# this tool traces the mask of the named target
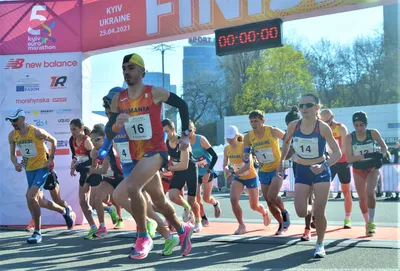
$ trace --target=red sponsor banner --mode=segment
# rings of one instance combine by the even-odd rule
[[[82,30],[84,34],[82,42],[82,51],[90,51],[127,44],[145,45],[163,41],[195,36],[201,34],[212,33],[215,29],[278,18],[289,20],[345,11],[397,2],[392,0],[261,0],[137,0],[84,0],[82,10]]]
[[[69,1],[37,1],[3,2],[0,3],[0,55],[15,54],[28,54],[45,53],[68,52],[81,51],[80,12],[80,5],[78,0]]]

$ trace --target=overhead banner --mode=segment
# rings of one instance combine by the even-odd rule
[[[9,152],[8,135],[13,129],[9,122],[5,121],[5,117],[10,109],[20,107],[26,112],[26,122],[47,131],[57,139],[57,150],[55,160],[55,169],[59,178],[62,198],[68,202],[75,209],[80,211],[78,196],[78,179],[70,176],[70,170],[71,156],[69,148],[70,129],[69,124],[73,118],[82,118],[82,55],[79,51],[73,53],[36,54],[5,56],[0,57],[0,110],[1,115],[0,122],[0,136],[5,144],[0,145],[0,152],[3,156],[4,163],[1,163],[2,181],[0,187],[0,225],[22,225],[27,224],[31,218],[27,208],[25,195],[27,188],[25,172],[16,172],[9,158]],[[62,216],[54,212],[43,210],[43,224],[63,224],[64,220]],[[81,212],[77,212],[77,222],[82,224],[83,218]],[[18,161],[22,159],[18,150],[17,152]],[[50,198],[47,192],[45,197]]]
[[[140,0],[84,0],[82,14],[82,27],[83,33],[82,48],[84,52],[127,44],[147,45],[152,43],[189,37],[201,34],[211,33],[216,29],[225,27],[278,18],[290,20],[374,6],[395,2],[390,0],[267,0]]]
[[[81,51],[81,36],[80,5],[78,0],[72,1],[39,1],[31,1],[9,2],[0,2],[0,55],[17,54],[55,53],[58,52],[72,52]]]

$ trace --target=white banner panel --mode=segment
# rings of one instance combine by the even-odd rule
[[[17,173],[9,159],[9,145],[7,139],[9,133],[13,127],[4,119],[10,109],[20,107],[26,112],[26,122],[44,129],[54,136],[58,141],[55,161],[56,165],[55,169],[59,178],[61,197],[71,205],[77,215],[77,224],[82,224],[83,218],[79,205],[78,192],[78,177],[70,177],[69,172],[71,157],[68,142],[70,136],[69,121],[75,118],[82,118],[82,53],[58,53],[50,54],[0,56],[0,106],[1,110],[0,129],[0,137],[3,143],[0,147],[4,159],[0,166],[1,175],[0,180],[0,225],[25,225],[30,221],[31,217],[27,207],[25,195],[27,188],[25,172]],[[42,225],[50,225],[65,224],[64,218],[58,213],[42,209]],[[51,199],[48,191],[45,191],[46,198]]]

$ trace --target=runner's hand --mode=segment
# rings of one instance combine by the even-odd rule
[[[129,115],[125,113],[122,113],[118,115],[116,122],[116,126],[119,130],[120,129],[124,128],[125,124],[125,123],[129,118],[130,116]]]
[[[189,137],[186,136],[182,137],[178,140],[179,148],[181,151],[186,150],[189,146],[190,143],[188,138]]]
[[[325,170],[325,166],[322,164],[314,164],[316,165],[311,165],[310,167],[312,172],[316,175],[320,174],[321,173]]]
[[[21,172],[23,167],[23,165],[19,163],[15,163],[17,164],[14,164],[15,169],[17,172]]]
[[[276,171],[277,176],[281,177],[282,179],[284,175],[284,161],[280,161],[280,163]]]

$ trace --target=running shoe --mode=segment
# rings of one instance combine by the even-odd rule
[[[40,232],[36,231],[34,231],[33,235],[27,239],[27,243],[32,244],[40,243],[42,241],[42,237]]]
[[[95,231],[95,236],[101,238],[107,235],[108,233],[106,228],[101,226],[100,226],[96,232]]]
[[[373,222],[369,222],[366,228],[366,236],[371,237],[375,234],[376,234],[376,232],[375,223]]]
[[[310,241],[311,239],[311,231],[309,229],[305,229],[304,232],[303,236],[301,237],[301,241]]]
[[[203,218],[202,217],[201,222],[203,226],[204,227],[208,227],[209,226],[209,222],[207,218]]]
[[[25,229],[25,231],[29,232],[33,232],[35,227],[35,224],[33,219],[31,220],[30,221],[28,225]]]
[[[64,215],[63,216],[65,220],[67,227],[68,230],[70,230],[74,227],[75,223],[76,216],[75,214],[69,206],[64,208],[66,209],[65,210],[66,214]]]
[[[164,248],[162,252],[162,255],[167,256],[172,254],[174,248],[179,245],[180,241],[179,237],[176,235],[171,235],[171,239],[169,239],[165,240],[165,243]]]
[[[124,228],[124,224],[122,219],[119,219],[116,224],[114,228],[115,229],[120,229]]]
[[[350,229],[352,227],[351,220],[349,220],[345,219],[344,222],[344,229]]]
[[[153,249],[153,241],[151,238],[147,238],[139,237],[141,238],[137,238],[136,243],[135,249],[131,251],[130,255],[128,256],[132,259],[143,259],[147,257],[149,252]]]
[[[271,218],[270,217],[267,209],[265,209],[266,214],[264,215],[263,216],[263,221],[265,227],[266,225],[266,227],[270,225],[271,221]]]
[[[221,214],[221,210],[219,200],[218,202],[217,200],[216,205],[214,205],[214,212],[215,218],[219,218]]]
[[[314,254],[314,258],[324,258],[326,255],[326,251],[325,253],[324,245],[322,244],[318,244],[317,242],[316,247]]]
[[[244,225],[239,225],[238,229],[233,233],[236,235],[241,235],[246,233],[247,231],[246,226]]]
[[[197,233],[201,231],[203,227],[201,223],[202,222],[195,222],[195,224],[193,232],[196,233]]]
[[[149,219],[146,224],[147,231],[150,237],[153,238],[156,236],[157,223],[153,219]]]
[[[110,210],[109,214],[112,220],[112,223],[115,224],[118,222],[119,218],[116,212],[116,210],[114,206],[109,207],[111,208],[111,212]]]
[[[279,223],[279,225],[278,229],[275,234],[276,235],[281,235],[287,230],[283,227],[283,223]]]
[[[190,240],[193,233],[193,226],[188,223],[185,223],[184,226],[184,233],[179,235],[180,242],[181,248],[181,255],[183,256],[187,256],[190,252],[192,248],[191,241],[192,240]]]
[[[89,240],[91,240],[95,238],[95,233],[97,232],[97,228],[93,229],[90,229],[88,233],[84,238],[84,239]]]

